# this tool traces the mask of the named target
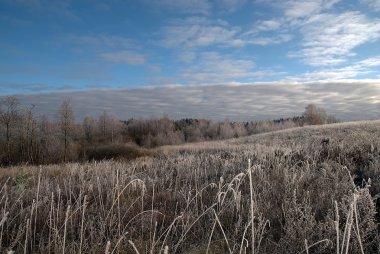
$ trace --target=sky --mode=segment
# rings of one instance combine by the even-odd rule
[[[0,0],[0,96],[17,95],[26,103],[34,103],[39,111],[52,115],[63,99],[70,99],[80,118],[88,114],[98,114],[103,111],[115,112],[120,118],[143,117],[165,114],[175,118],[192,117],[220,119],[226,118],[250,120],[290,116],[299,114],[308,103],[316,103],[344,119],[369,119],[380,118],[380,0],[166,0]]]

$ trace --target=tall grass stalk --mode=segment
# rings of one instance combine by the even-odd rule
[[[336,250],[337,254],[339,254],[340,246],[340,236],[339,231],[340,233],[339,224],[340,219],[339,214],[338,205],[337,201],[334,201],[335,213],[335,222],[334,220],[336,235]]]
[[[28,236],[29,228],[30,219],[27,219],[26,224],[25,230],[25,234],[24,249],[24,254],[27,254]]]
[[[69,218],[69,215],[71,206],[69,204],[66,211],[66,212],[64,224],[64,232],[63,239],[62,250],[62,254],[65,254],[66,240],[67,226],[67,222]]]
[[[81,254],[82,250],[83,240],[84,222],[85,218],[85,212],[87,204],[87,194],[86,196],[85,194],[83,203],[82,208],[82,216],[80,232],[80,241],[79,250],[79,254]]]
[[[215,210],[213,208],[214,216],[215,214],[215,219],[217,222],[221,230],[225,241],[228,249],[229,253],[232,254],[232,253],[229,243],[228,239],[224,231],[223,227]]]
[[[240,249],[239,254],[241,254],[245,253],[246,246],[245,248],[244,243],[246,241],[248,242],[246,238],[245,239],[246,232],[247,234],[248,229],[250,226],[252,222],[252,220],[250,220],[246,226],[243,232],[243,233],[240,245]],[[243,251],[244,249],[244,253]]]
[[[253,183],[252,174],[251,159],[248,159],[248,174],[249,178],[250,196],[250,209],[251,227],[251,242],[252,254],[255,254],[255,237],[254,214],[254,210],[253,191]]]
[[[124,235],[122,235],[116,243],[114,248],[113,249],[111,253],[112,254],[116,251],[119,245],[122,241],[124,239]]]
[[[51,196],[50,204],[49,219],[49,224],[48,241],[48,250],[50,254],[52,252],[51,248],[52,236],[52,231],[54,227],[54,217],[55,219],[54,210],[54,194],[52,191]]]
[[[213,224],[209,238],[208,245],[207,244],[206,254],[208,254],[209,249],[211,244],[212,238],[215,228],[217,221],[215,220]]]
[[[133,242],[130,240],[128,241],[129,243],[132,247],[136,254],[140,254],[140,253]]]
[[[41,180],[42,166],[40,166],[38,176],[37,191],[36,196],[36,200],[35,217],[34,223],[35,227],[34,225],[33,238],[35,241],[36,237],[36,233],[38,212],[39,197],[40,185]]]
[[[108,240],[106,246],[105,250],[105,254],[110,254],[110,250],[111,242],[109,241]]]
[[[4,227],[4,223],[6,222],[9,212],[5,212],[5,209],[1,220],[0,223],[1,230],[0,235],[0,251],[2,251],[2,242]]]
[[[358,240],[360,248],[361,253],[364,254],[364,250],[363,248],[362,241],[360,233],[359,220],[358,220],[357,203],[357,198],[358,198],[356,194],[354,194],[353,211],[353,212],[355,216],[355,230]]]

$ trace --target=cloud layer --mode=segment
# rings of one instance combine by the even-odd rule
[[[37,111],[45,113],[51,117],[55,116],[56,110],[64,99],[70,99],[75,111],[78,122],[86,115],[98,115],[105,110],[111,113],[115,113],[120,119],[127,119],[131,117],[146,117],[168,115],[173,118],[205,118],[223,120],[226,116],[231,120],[239,120],[243,121],[263,119],[272,119],[300,115],[307,104],[314,103],[326,108],[328,112],[344,120],[375,119],[380,117],[380,82],[351,82],[333,83],[325,82],[301,84],[293,83],[263,83],[240,85],[231,83],[222,85],[208,86],[180,86],[117,90],[105,89],[97,89],[78,92],[66,92],[46,94],[26,95],[18,96],[24,104],[35,104]]]

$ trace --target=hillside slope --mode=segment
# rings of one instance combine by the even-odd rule
[[[207,142],[191,143],[175,146],[167,146],[159,148],[157,150],[167,149],[171,150],[180,149],[218,148],[223,149],[237,145],[241,147],[241,145],[262,144],[272,147],[277,145],[302,144],[306,141],[309,143],[319,142],[323,139],[327,138],[335,142],[341,142],[349,144],[357,141],[357,139],[372,139],[374,143],[379,141],[378,135],[380,132],[380,120],[375,120],[373,121],[365,121],[347,122],[324,125],[318,125],[293,128],[271,132],[263,133],[250,136],[219,141],[211,141]]]

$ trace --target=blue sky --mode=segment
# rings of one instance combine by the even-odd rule
[[[0,0],[0,95],[53,93],[58,92],[86,91],[93,89],[134,89],[145,87],[236,85],[267,83],[274,89],[285,84],[304,84],[314,82],[366,82],[379,84],[380,72],[380,0],[220,0],[63,0]],[[380,98],[372,98],[378,109]],[[326,95],[332,91],[325,90]]]

